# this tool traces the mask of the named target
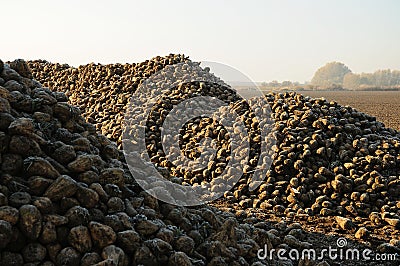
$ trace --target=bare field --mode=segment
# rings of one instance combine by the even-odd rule
[[[328,100],[333,100],[342,105],[348,105],[358,110],[373,116],[377,117],[377,120],[383,122],[387,128],[388,127],[400,130],[400,91],[304,91],[300,93],[316,98],[324,97]]]

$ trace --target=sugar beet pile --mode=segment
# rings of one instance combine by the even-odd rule
[[[271,107],[276,128],[278,132],[273,164],[257,193],[248,193],[246,177],[240,181],[237,189],[225,195],[229,200],[237,202],[243,207],[259,207],[287,215],[321,215],[325,216],[336,215],[369,217],[374,216],[393,224],[398,224],[400,201],[400,133],[395,130],[385,127],[373,117],[347,106],[342,106],[334,102],[329,102],[324,99],[314,99],[290,92],[265,95]],[[124,114],[126,104],[134,91],[142,80],[153,74],[158,67],[190,60],[180,55],[172,55],[165,58],[157,57],[139,64],[96,65],[92,64],[75,68],[43,61],[34,61],[29,63],[35,78],[46,86],[66,92],[72,104],[79,106],[90,122],[97,122],[96,126],[103,134],[116,141],[120,139],[121,126],[119,122]],[[182,134],[197,140],[212,130],[217,135],[224,132],[215,123],[211,125],[199,119],[187,127]],[[215,162],[201,175],[205,178],[220,170]],[[153,163],[163,164],[161,160],[156,156]],[[197,182],[184,178],[190,183]],[[192,129],[195,123],[196,129]]]
[[[399,239],[400,216],[400,151],[399,132],[385,127],[373,117],[347,106],[341,106],[335,102],[329,102],[324,99],[314,99],[294,93],[266,94],[275,120],[275,128],[278,132],[273,163],[265,178],[265,182],[254,192],[249,192],[248,175],[244,175],[233,190],[224,194],[227,201],[236,209],[260,208],[280,216],[292,217],[297,216],[334,216],[338,224],[345,230],[358,229],[358,238],[367,238],[369,233],[365,228],[385,228],[388,224],[393,239]],[[75,68],[43,61],[37,61],[29,63],[35,78],[52,89],[66,92],[72,104],[79,106],[88,121],[96,123],[97,129],[114,141],[121,142],[121,123],[125,112],[125,108],[133,92],[144,80],[165,66],[183,62],[192,63],[189,59],[181,55],[172,55],[165,57],[157,57],[139,64],[88,65]],[[210,163],[205,171],[199,173],[183,172],[176,169],[163,156],[159,136],[159,129],[162,122],[162,111],[170,111],[161,104],[154,117],[150,117],[149,137],[158,140],[148,144],[148,152],[154,164],[165,166],[172,176],[179,177],[179,181],[193,185],[211,179],[211,185],[218,185],[218,175],[224,167],[224,160],[216,160]],[[181,133],[186,145],[181,145],[185,153],[193,158],[193,144],[203,137],[210,136],[217,138],[221,145],[220,154],[225,154],[224,131],[217,122],[204,119],[198,119],[188,124]],[[188,93],[210,94],[210,88],[201,88],[198,83],[194,86],[182,87],[171,92],[172,97],[179,100],[185,98]],[[232,93],[213,88],[211,95],[227,99]],[[244,120],[250,128],[255,127],[250,114],[244,113]],[[252,145],[255,157],[257,157],[256,145]],[[254,166],[250,160],[248,171]],[[232,102],[238,101],[236,97],[231,97]]]
[[[124,265],[130,264],[211,265],[249,265],[276,264],[257,260],[257,250],[267,244],[269,248],[310,247],[298,224],[271,229],[265,222],[239,222],[233,215],[205,206],[198,208],[182,208],[159,202],[142,191],[132,179],[119,150],[110,140],[121,143],[122,121],[126,106],[133,92],[144,79],[167,65],[188,61],[183,55],[172,55],[165,57],[157,57],[139,64],[88,65],[77,68],[40,61],[26,63],[19,59],[7,65],[0,62],[0,83],[1,205],[0,209],[1,265],[21,265],[25,263],[48,265]],[[232,191],[225,193],[226,201],[237,209],[258,208],[271,211],[281,216],[334,216],[343,229],[349,230],[354,226],[353,222],[363,218],[368,220],[369,225],[390,226],[394,237],[398,239],[400,178],[399,133],[385,127],[373,117],[322,99],[313,99],[293,93],[267,94],[278,131],[273,164],[264,182],[257,191],[249,193],[246,174]],[[209,169],[195,175],[170,167],[162,156],[149,149],[153,162],[165,166],[170,175],[175,175],[179,181],[193,184],[217,178],[223,164],[219,162],[210,163]],[[212,132],[217,138],[224,134],[223,128],[213,121],[198,119],[187,125],[186,131],[188,143]],[[158,124],[148,132],[157,136]],[[42,88],[32,77],[51,89]],[[367,236],[364,229],[359,232],[360,238]],[[293,265],[289,259],[282,265]],[[205,89],[195,87],[194,92]],[[105,135],[96,134],[96,129]]]
[[[104,136],[96,132],[96,128],[82,117],[79,109],[68,104],[64,93],[51,91],[34,80],[24,60],[15,60],[8,65],[0,61],[0,173],[1,177],[0,194],[0,265],[212,265],[264,265],[276,261],[258,261],[257,250],[267,244],[269,248],[312,245],[297,235],[303,231],[298,224],[287,226],[282,224],[276,229],[264,222],[239,223],[233,214],[226,213],[207,206],[191,209],[169,205],[158,201],[141,190],[134,182],[124,162],[118,159],[120,155],[116,145]],[[153,62],[154,69],[163,66]]]

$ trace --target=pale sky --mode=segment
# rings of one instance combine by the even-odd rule
[[[44,59],[54,62],[66,63],[75,66],[92,62],[101,63],[113,63],[140,62],[157,55],[166,55],[170,53],[183,53],[196,61],[214,61],[229,65],[245,74],[255,81],[288,80],[304,82],[311,79],[316,69],[330,61],[342,61],[354,72],[370,72],[382,68],[400,69],[400,0],[326,0],[304,1],[299,0],[263,1],[174,0],[160,1],[123,1],[61,0],[57,1],[31,0],[27,1],[9,0],[0,0],[1,28],[0,57],[3,61],[17,58],[32,59]]]

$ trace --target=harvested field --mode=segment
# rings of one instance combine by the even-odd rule
[[[328,100],[333,100],[342,105],[348,105],[360,111],[371,115],[377,117],[378,120],[382,122],[388,127],[400,130],[400,91],[306,91],[302,94],[308,95],[314,98],[324,97]]]

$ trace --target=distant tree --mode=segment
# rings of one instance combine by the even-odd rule
[[[281,85],[284,86],[291,86],[292,84],[292,82],[290,81],[283,81]]]
[[[351,90],[358,90],[360,86],[360,75],[352,73],[348,73],[344,76],[343,83],[343,88]]]
[[[321,88],[329,88],[336,85],[343,85],[343,80],[345,75],[349,73],[351,73],[351,71],[347,66],[342,63],[338,62],[331,62],[329,63],[328,63],[324,66],[318,69],[314,75],[314,76],[311,81],[311,84],[317,86]]]
[[[398,70],[393,70],[392,73],[391,85],[394,86],[399,86],[400,84],[400,71]]]
[[[270,82],[269,85],[269,86],[274,87],[279,87],[280,85],[280,83],[276,80],[274,80]]]
[[[368,86],[373,86],[375,83],[375,79],[373,74],[371,73],[361,73],[360,76],[360,87],[361,85]]]

